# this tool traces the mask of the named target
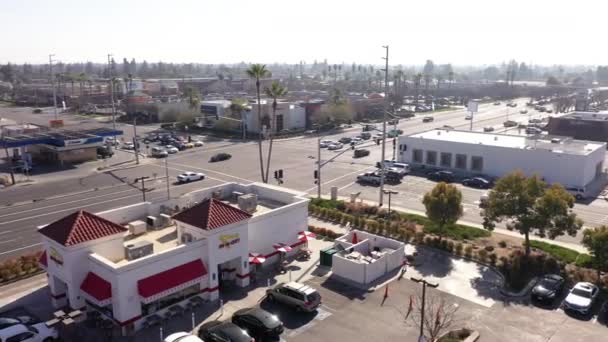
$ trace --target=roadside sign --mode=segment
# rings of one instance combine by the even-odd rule
[[[468,111],[472,113],[477,113],[478,111],[478,102],[474,100],[470,100],[467,107]]]

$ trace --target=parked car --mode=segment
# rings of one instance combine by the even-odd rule
[[[226,153],[217,153],[210,158],[210,162],[216,162],[223,161],[231,159],[232,156],[230,154]]]
[[[321,140],[319,144],[320,147],[322,148],[326,148],[330,145],[334,143],[333,141],[329,140]]]
[[[352,139],[350,143],[352,146],[357,145],[364,143],[363,139],[359,137],[356,137],[352,138]]]
[[[283,323],[279,320],[277,316],[267,311],[260,308],[250,308],[248,309],[242,309],[235,312],[232,317],[232,323],[233,323],[244,329],[251,335],[255,337],[279,337],[284,331]]]
[[[496,106],[501,105],[501,102],[497,101],[498,102],[494,102],[495,107]]]
[[[164,342],[205,342],[196,336],[186,332],[178,332],[172,334],[168,336],[164,339]]]
[[[174,154],[179,152],[179,149],[176,147],[172,145],[167,145],[166,144],[165,149],[168,154]]]
[[[193,140],[192,142],[194,145],[194,147],[200,147],[204,146],[204,143],[200,140]]]
[[[268,300],[282,303],[296,308],[296,310],[310,312],[315,311],[321,304],[321,297],[317,290],[307,285],[295,282],[291,282],[287,283],[281,283],[271,289],[267,289],[267,296]]]
[[[442,128],[446,130],[454,130],[454,127],[449,125],[443,125]]]
[[[463,179],[462,183],[463,185],[482,189],[487,189],[491,187],[491,182],[481,177],[475,177],[471,178]]]
[[[23,323],[19,320],[15,318],[4,317],[0,317],[0,330],[4,329],[11,326],[19,324],[21,324]]]
[[[540,280],[532,290],[531,294],[531,298],[540,302],[551,302],[562,292],[565,282],[564,278],[559,275],[553,274],[548,274],[543,276]]]
[[[177,176],[177,181],[180,183],[185,183],[193,181],[203,180],[205,178],[205,174],[201,173],[191,172],[185,172]]]
[[[363,140],[367,140],[371,138],[371,133],[367,132],[363,132],[359,135]]]
[[[422,121],[424,123],[432,122],[434,121],[434,117],[430,116],[427,116],[423,118]]]
[[[168,153],[164,148],[160,147],[153,147],[151,151],[151,155],[154,157],[159,158],[167,157],[168,155]]]
[[[340,143],[334,143],[327,146],[328,150],[338,150],[342,148],[344,146]]]
[[[508,120],[503,123],[504,127],[515,127],[519,124],[515,121],[511,120]]]
[[[179,141],[177,141],[174,146],[180,151],[186,150],[188,148],[186,144],[186,143]]]
[[[345,144],[347,144],[351,142],[352,140],[352,138],[348,137],[343,137],[339,139],[339,142]]]
[[[107,145],[114,146],[118,146],[119,144],[117,140],[113,137],[107,137],[105,140],[105,144]]]
[[[105,159],[106,158],[112,157],[114,154],[114,152],[110,145],[104,145],[102,146],[98,146],[97,149],[97,155],[100,157]]]
[[[356,181],[357,183],[364,184],[368,184],[376,186],[380,185],[381,179],[379,175],[374,172],[367,172],[357,176]]]
[[[597,286],[591,283],[587,282],[579,282],[571,289],[566,297],[563,302],[563,306],[565,310],[575,311],[581,314],[585,315],[589,313],[599,293],[599,290]]]
[[[520,110],[520,114],[526,114],[529,112],[525,109],[521,109],[523,110]]]
[[[401,179],[408,174],[407,173],[405,170],[405,169],[394,167],[387,167],[386,170],[387,171],[386,176],[389,177],[396,176],[400,179]]]
[[[403,134],[403,130],[398,129],[396,130],[393,129],[389,131],[387,135],[390,138],[394,138],[402,134]]]
[[[473,115],[472,114],[468,114],[465,116],[465,120],[471,120],[473,119]]]
[[[576,200],[581,201],[579,200],[584,200],[586,197],[584,188],[575,187],[567,186],[569,187],[565,187],[565,190],[575,197]]]
[[[126,142],[122,145],[122,149],[129,150],[134,150],[135,148],[135,146],[133,142]]]
[[[427,176],[430,180],[449,183],[453,181],[454,179],[454,174],[450,171],[433,171],[429,173],[428,172]]]
[[[537,119],[533,118],[534,119],[530,119],[529,122],[528,120],[529,124],[537,124],[542,123],[542,120],[541,119]]]
[[[542,132],[543,131],[539,128],[535,127],[527,127],[525,132],[527,133],[525,134],[541,134]]]
[[[59,337],[56,328],[52,327],[47,327],[45,323],[38,323],[30,326],[23,324],[16,324],[0,330],[0,341],[13,342],[11,341],[20,342],[49,342],[57,340]]]
[[[371,152],[367,149],[356,149],[354,152],[353,157],[356,158],[360,158],[368,156],[370,153]]]
[[[484,132],[492,132],[494,131],[494,127],[490,126],[487,126],[483,128]]]
[[[550,114],[554,112],[553,111],[552,109],[547,109],[546,112]]]
[[[202,325],[199,329],[198,335],[204,342],[255,342],[255,340],[242,328],[231,322],[212,321]]]

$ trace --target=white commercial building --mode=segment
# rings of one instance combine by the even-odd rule
[[[405,244],[399,241],[361,231],[354,230],[337,239],[335,247],[341,251],[332,255],[332,276],[336,276],[340,279],[346,280],[353,283],[358,286],[364,287],[381,277],[401,267],[405,264]]]
[[[229,183],[193,192],[177,199],[160,204],[145,202],[94,214],[84,211],[75,212],[57,221],[39,228],[44,251],[40,261],[46,269],[53,304],[58,307],[68,305],[72,308],[98,311],[106,318],[121,326],[124,334],[141,328],[151,317],[163,317],[170,306],[187,304],[197,297],[201,300],[216,300],[224,285],[231,284],[243,287],[248,285],[250,276],[249,253],[259,253],[272,261],[278,259],[273,243],[282,243],[294,247],[302,245],[297,233],[307,230],[308,200],[300,193],[268,185],[255,183],[247,185]]]
[[[565,186],[583,188],[601,177],[604,172],[604,162],[607,143],[575,140],[566,137],[544,136],[526,136],[499,134],[445,129],[436,129],[408,136],[399,137],[399,160],[414,166],[429,168],[439,168],[467,174],[478,174],[499,177],[518,169],[529,176],[536,174],[543,178],[549,183],[559,183]]]
[[[292,102],[277,101],[276,120],[273,131],[278,132],[285,130],[298,129],[304,129],[306,126],[306,109],[298,103]],[[252,108],[244,114],[248,132],[260,133],[260,129],[257,101],[253,101],[248,104]],[[267,127],[268,130],[272,124],[271,121],[273,111],[272,108],[272,100],[267,100],[261,99],[261,103],[262,125]]]

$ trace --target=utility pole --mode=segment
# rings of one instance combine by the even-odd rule
[[[321,149],[320,145],[321,141],[321,137],[319,137],[317,143],[318,154],[317,155],[317,198],[320,199],[321,197]]]
[[[393,190],[384,190],[384,194],[388,194],[389,198],[388,203],[388,215],[390,218],[391,212],[391,198],[393,194],[398,194],[398,192]]]
[[[146,202],[146,197],[145,180],[149,178],[151,178],[147,176],[143,176],[135,179],[135,182],[141,181],[141,185],[142,187],[141,189],[143,197],[143,202]]]
[[[166,181],[167,199],[168,201],[170,198],[170,187],[169,180],[168,163],[168,157],[169,156],[165,157],[165,165]]]
[[[54,62],[53,58],[54,54],[50,54],[49,57],[49,61],[50,75],[52,86],[53,94],[54,114],[54,119],[57,120],[58,118],[57,107],[56,94],[55,79],[53,73],[53,62]]]
[[[112,109],[112,119],[113,128],[114,132],[116,129],[115,112],[114,91],[113,69],[113,63],[111,62],[112,54],[107,54],[108,60],[108,73],[110,81],[109,80],[110,88],[111,103]]]
[[[429,283],[424,279],[411,277],[410,279],[415,282],[420,283],[422,283],[422,298],[421,309],[420,326],[419,341],[425,341],[424,332],[424,323],[425,309],[426,291],[426,287],[429,286],[433,288],[439,287],[438,286],[438,284]]]
[[[134,135],[133,140],[135,156],[136,163],[138,166],[139,162],[139,157],[138,153],[139,153],[137,134],[136,127],[136,117],[134,117],[133,122],[133,129]]]
[[[381,164],[380,177],[379,203],[381,207],[383,203],[383,196],[385,172],[385,166],[384,162],[385,158],[386,140],[386,113],[389,109],[388,82],[388,74],[389,52],[389,46],[387,45],[382,47],[386,50],[386,57],[382,58],[385,59],[385,70],[384,68],[385,76],[385,107],[383,113],[383,126],[382,133],[383,131],[382,142]]]

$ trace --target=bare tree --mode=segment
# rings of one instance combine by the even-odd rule
[[[415,326],[419,327],[422,320],[424,324],[424,333],[429,341],[435,341],[443,334],[454,329],[462,323],[457,314],[459,307],[456,303],[448,303],[445,299],[435,295],[429,295],[427,292],[425,306],[423,315],[422,308],[422,297],[418,296],[414,298],[410,298],[411,303],[405,314],[405,320],[412,322]]]

